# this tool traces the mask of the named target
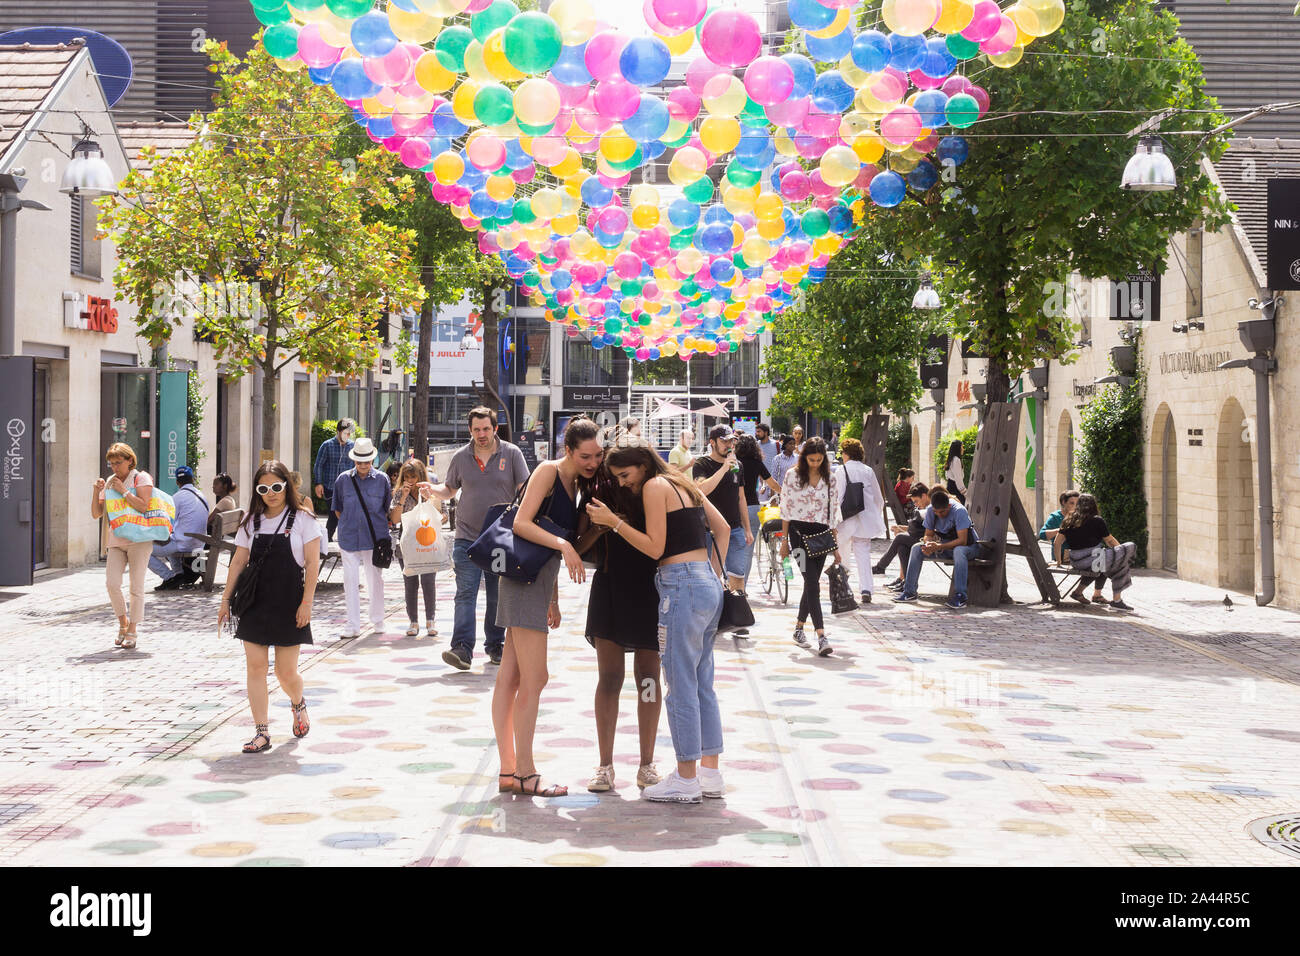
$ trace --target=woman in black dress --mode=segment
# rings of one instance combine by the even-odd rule
[[[637,711],[640,747],[637,786],[643,789],[661,780],[654,766],[654,752],[662,703],[658,635],[658,594],[655,582],[657,563],[617,535],[599,534],[591,551],[596,568],[591,587],[585,636],[596,650],[599,671],[594,704],[600,762],[588,784],[589,792],[607,792],[614,787],[613,752],[620,695],[625,679],[625,655],[632,652],[634,677],[638,695]],[[627,525],[645,534],[645,517],[640,496],[620,487],[603,466],[580,506],[581,526],[589,525],[585,502],[597,499],[626,520]],[[606,453],[618,448],[649,447],[643,439],[620,431],[606,447]]]
[[[236,532],[236,545],[218,615],[218,629],[231,616],[230,601],[246,565],[257,582],[251,605],[239,616],[236,637],[243,642],[246,658],[247,691],[256,729],[255,735],[243,748],[244,753],[257,753],[271,749],[268,718],[269,698],[266,677],[270,647],[275,647],[275,675],[292,704],[294,737],[306,737],[310,727],[298,665],[300,645],[313,643],[310,624],[313,597],[320,564],[320,529],[313,513],[302,507],[286,466],[278,460],[264,461],[252,481],[254,490],[249,513]]]

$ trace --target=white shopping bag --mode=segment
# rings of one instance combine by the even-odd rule
[[[452,553],[453,535],[442,528],[441,516],[431,499],[422,502],[403,516],[400,545],[404,568],[404,574],[408,576],[448,570],[452,564]]]

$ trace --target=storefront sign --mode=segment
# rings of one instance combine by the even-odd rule
[[[475,381],[483,381],[483,325],[480,311],[467,297],[454,306],[440,309],[434,319],[430,356],[429,381],[431,386],[450,387],[471,387]],[[462,348],[467,332],[473,336],[474,348]]]
[[[1160,320],[1160,275],[1149,270],[1130,274],[1120,279],[1112,279],[1110,285],[1109,318],[1114,321],[1156,322]]]
[[[1267,227],[1268,285],[1272,291],[1300,290],[1300,179],[1270,179],[1267,184]]]
[[[0,548],[0,586],[28,586],[32,585],[33,543],[33,493],[31,469],[34,458],[34,443],[36,432],[34,393],[34,358],[26,356],[0,358],[0,423],[4,424],[0,436],[0,528],[4,528],[4,546]]]
[[[63,293],[65,327],[111,334],[118,330],[118,314],[110,299],[94,296],[82,297],[80,293],[67,292]]]
[[[159,374],[158,429],[161,437],[159,488],[172,495],[179,489],[175,480],[176,466],[187,464],[187,418],[188,372],[166,371]]]
[[[618,386],[580,386],[580,387],[563,387],[563,403],[565,408],[580,410],[599,409],[616,409],[628,403],[627,387]]]
[[[1233,355],[1229,349],[1210,352],[1188,350],[1188,351],[1160,353],[1158,363],[1161,374],[1180,373],[1184,380],[1194,374],[1201,374],[1217,370],[1218,365],[1231,359]]]

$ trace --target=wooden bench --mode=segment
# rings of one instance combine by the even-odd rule
[[[968,560],[968,568],[974,569],[992,568],[999,565],[1002,559],[996,539],[985,540],[981,539],[975,543],[980,549],[979,554]],[[955,562],[951,550],[941,556],[924,559],[933,562],[950,579],[948,599],[955,597],[955,581],[952,574],[948,569],[953,566]]]
[[[226,553],[233,557],[235,552],[234,535],[245,514],[241,508],[221,513],[221,527],[219,535],[193,534],[189,536],[204,543],[204,549],[192,552],[186,557],[197,562],[202,561],[202,588],[206,591],[212,591],[221,554]]]

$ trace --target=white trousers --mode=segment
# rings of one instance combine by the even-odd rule
[[[859,593],[873,593],[873,580],[871,542],[869,538],[854,537],[849,540],[860,584]]]
[[[362,568],[366,573],[366,588],[370,620],[376,629],[382,629],[384,618],[384,593],[382,570],[373,565],[371,551],[341,551],[341,559],[343,567],[346,605],[346,626],[348,634],[357,634],[360,629],[360,580]]]

